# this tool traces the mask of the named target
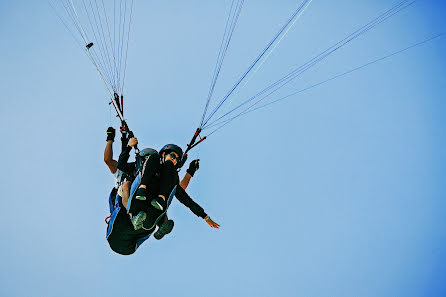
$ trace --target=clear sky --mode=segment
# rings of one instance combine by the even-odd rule
[[[201,165],[187,191],[222,228],[215,231],[176,200],[168,212],[175,223],[174,231],[159,242],[151,238],[131,257],[112,253],[105,238],[108,195],[115,181],[102,160],[107,126],[119,124],[108,104],[108,95],[91,64],[45,1],[0,1],[0,68],[2,185],[0,296],[215,296],[416,297],[446,295],[446,189],[445,137],[446,111],[446,35],[239,118],[210,137],[191,153],[190,159],[201,158]],[[186,144],[199,124],[231,1],[135,1],[126,80],[126,119],[143,147],[161,148],[166,143]],[[314,1],[259,70],[232,100],[243,99],[270,84],[394,5],[395,1],[373,0]],[[333,54],[287,86],[271,99],[276,99],[392,53],[446,31],[446,4],[440,0],[419,1]],[[302,1],[245,1],[216,89],[216,97],[222,97]],[[115,159],[120,154],[115,144]]]

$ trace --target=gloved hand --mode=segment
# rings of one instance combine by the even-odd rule
[[[109,127],[107,130],[107,137],[106,141],[110,141],[108,140],[114,141],[115,135],[115,129],[113,127]]]
[[[191,162],[188,169],[185,171],[188,173],[192,176],[194,176],[194,174],[199,168],[199,159],[198,159],[191,161]]]

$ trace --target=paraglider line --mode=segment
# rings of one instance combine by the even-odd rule
[[[384,60],[404,52],[421,45],[443,36],[446,35],[446,32],[443,32],[427,39],[397,51],[380,58],[367,63],[347,71],[339,74],[320,82],[299,90],[280,98],[250,110],[246,110],[238,115],[224,121],[211,125],[206,128],[214,127],[220,124],[221,126],[214,131],[219,130],[220,128],[236,118],[247,114],[256,110],[264,108],[268,106],[286,99],[290,97],[306,91],[336,79],[347,75],[351,73],[362,69],[366,67]],[[262,100],[266,98],[265,96]]]
[[[354,32],[342,40],[307,62],[291,72],[284,77],[250,98],[239,105],[204,127],[205,128],[209,127],[221,119],[226,116],[272,89],[276,88],[264,97],[266,97],[270,95],[297,77],[320,61],[327,57],[329,55],[345,45],[374,27],[415,2],[414,0],[406,6],[402,5],[408,0],[404,0],[375,19]],[[249,109],[263,99],[260,100],[247,108]]]
[[[104,17],[106,22],[106,26],[108,34],[108,38],[110,50],[111,54],[112,52],[112,57],[108,56],[109,58],[109,66],[111,70],[113,68],[112,64],[111,59],[113,59],[113,63],[115,66],[116,62],[115,55],[113,48],[113,44],[111,36],[110,27],[108,20],[108,17],[105,9],[105,5],[103,0],[102,0],[102,4],[104,15]],[[107,45],[107,42],[104,36],[104,40]],[[118,87],[117,85],[116,85],[115,86],[116,91]],[[108,45],[107,46],[108,48]],[[107,52],[108,54],[108,51]]]
[[[255,66],[257,63],[269,49],[272,45],[286,28],[292,21],[302,8],[308,0],[305,0],[292,15],[290,18],[274,37],[261,53],[254,61],[248,69],[240,78],[227,94],[226,94],[217,106],[206,119],[203,125],[204,126],[207,124],[212,117],[227,99],[234,91],[248,74]]]
[[[230,13],[229,13],[222,40],[217,60],[214,71],[213,79],[211,85],[206,102],[205,108],[202,117],[200,124],[200,127],[202,127],[208,108],[210,101],[212,97],[215,86],[228,48],[241,11],[244,1],[238,2],[236,6],[235,11],[236,16],[232,18],[232,10],[235,0],[233,0],[231,4]],[[228,26],[231,19],[232,19],[230,26]],[[227,37],[228,30],[230,32]]]
[[[277,47],[285,36],[287,35],[290,30],[301,16],[302,16],[305,10],[306,10],[313,0],[310,0],[306,6],[295,19],[292,23],[287,29],[278,41],[268,53],[264,58],[260,64],[258,65],[254,71],[245,82],[243,86],[244,88],[248,83],[258,71],[266,61],[272,53]]]
[[[132,20],[133,4],[133,0],[132,0],[131,5],[130,14],[130,18],[129,22],[127,38],[126,51],[124,63],[124,67],[122,85],[122,93],[124,92],[124,88],[126,71],[127,60],[129,41],[130,31]]]
[[[107,80],[112,87],[112,74],[111,69],[107,63],[107,60],[104,55],[105,50],[104,49],[102,40],[98,38],[92,22],[86,5],[85,0],[83,0],[84,8],[92,31],[95,39],[99,41],[98,47],[99,45],[99,50],[101,58],[98,62],[99,65],[102,70],[103,68],[104,74],[107,78]]]

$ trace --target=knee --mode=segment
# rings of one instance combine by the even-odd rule
[[[126,207],[130,192],[130,182],[126,181],[125,183],[121,185],[118,191],[119,196],[121,196],[123,205]]]
[[[130,188],[131,182],[129,181],[125,181],[122,185],[122,189],[124,192],[128,192]]]

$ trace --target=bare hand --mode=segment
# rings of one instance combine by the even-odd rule
[[[136,137],[134,137],[130,139],[128,143],[129,146],[132,147],[138,144],[138,141]]]
[[[219,229],[220,225],[215,222],[209,217],[207,220],[205,220],[208,225],[212,228],[216,228]]]

